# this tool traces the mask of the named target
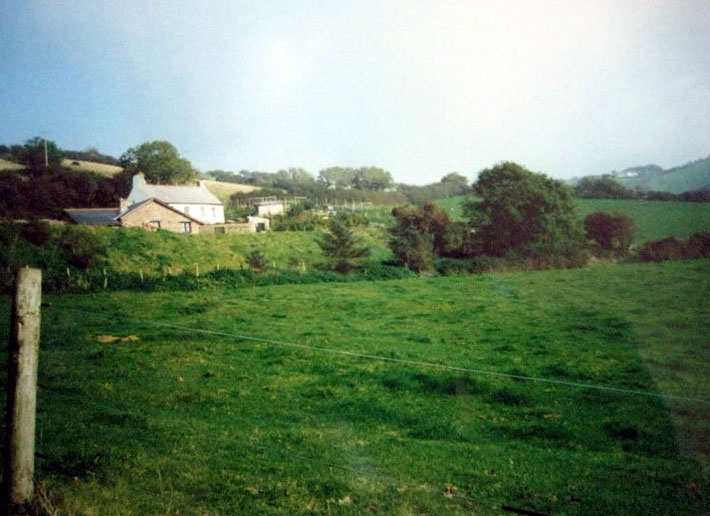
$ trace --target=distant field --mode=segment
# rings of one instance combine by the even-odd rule
[[[261,190],[261,187],[248,185],[244,185],[210,180],[205,181],[207,187],[219,200],[223,202],[230,198],[234,193],[251,192]]]
[[[578,213],[582,218],[588,214],[597,211],[612,213],[620,213],[632,217],[636,223],[637,230],[635,237],[635,242],[642,242],[670,237],[685,238],[697,232],[710,232],[710,203],[695,203],[668,201],[623,200],[590,200],[578,200]]]
[[[686,238],[694,233],[710,231],[710,203],[697,203],[666,201],[625,200],[607,200],[585,199],[576,201],[580,218],[596,211],[625,214],[634,219],[637,229],[634,242],[638,243],[670,237]],[[459,196],[448,199],[437,201],[449,214],[455,220],[463,220],[461,204],[467,197]]]
[[[120,173],[123,169],[118,166],[104,164],[100,163],[77,160],[63,159],[62,166],[75,170],[89,172],[93,172],[108,176],[112,176]],[[78,162],[78,165],[74,164]]]
[[[710,288],[707,261],[599,267],[588,269],[374,282],[271,287],[203,292],[45,296],[51,306],[43,309],[38,410],[36,481],[52,514],[502,514],[503,505],[554,515],[697,515],[710,513],[707,439],[710,405],[699,402],[656,398],[638,392],[708,399],[710,395],[710,323],[706,295]],[[9,300],[0,296],[0,342],[6,343]],[[483,371],[550,379],[564,384],[544,383],[486,375]],[[438,363],[466,369],[443,370],[406,361]],[[595,385],[613,390],[586,389],[574,384]]]

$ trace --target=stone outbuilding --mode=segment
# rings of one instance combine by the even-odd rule
[[[124,205],[119,209],[110,208],[88,209],[64,209],[66,214],[70,221],[81,224],[130,227],[139,227],[143,229],[154,231],[160,229],[178,233],[199,233],[204,224],[199,220],[183,213],[158,199],[150,198],[129,207]]]

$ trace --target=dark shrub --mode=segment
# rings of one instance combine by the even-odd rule
[[[688,239],[686,247],[686,253],[689,258],[693,258],[710,257],[710,231],[705,233],[695,233]]]
[[[635,230],[635,225],[633,219],[625,215],[619,214],[609,214],[601,212],[596,212],[587,215],[584,220],[584,225],[586,233],[588,239],[594,242],[595,250],[598,254],[613,253],[617,255],[623,255],[627,253],[632,242]]]
[[[652,262],[659,262],[669,260],[680,260],[686,257],[686,250],[684,242],[674,237],[670,237],[662,240],[647,242],[639,249],[638,255],[641,261]]]
[[[84,269],[98,265],[105,261],[105,250],[96,235],[86,228],[77,226],[65,226],[59,236],[58,240],[64,251],[67,263],[77,268]]]

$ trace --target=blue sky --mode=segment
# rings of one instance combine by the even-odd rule
[[[82,150],[91,146],[115,156],[142,142],[158,139],[171,141],[199,170],[266,170],[300,166],[314,173],[328,166],[376,165],[391,171],[397,181],[420,184],[434,181],[454,170],[473,178],[478,171],[502,160],[513,160],[554,177],[565,178],[650,163],[669,167],[710,154],[710,0],[409,1],[102,1],[5,0],[0,38],[0,143],[20,143],[43,132],[62,148]]]

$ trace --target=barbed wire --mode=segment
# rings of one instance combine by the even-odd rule
[[[630,395],[650,397],[658,399],[683,401],[710,405],[710,398],[701,398],[675,395],[609,386],[605,385],[567,381],[558,379],[509,373],[484,369],[473,368],[428,361],[400,358],[325,347],[257,336],[196,328],[168,323],[130,318],[120,314],[108,314],[95,312],[91,314],[117,319],[135,324],[166,328],[185,332],[201,334],[246,341],[257,342],[295,349],[314,351],[348,357],[456,372],[474,375],[496,377],[575,388],[609,392]],[[65,309],[72,311],[77,311],[70,308]],[[86,309],[80,312],[87,313]]]

